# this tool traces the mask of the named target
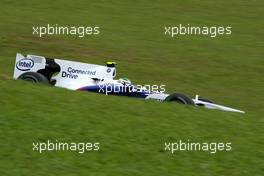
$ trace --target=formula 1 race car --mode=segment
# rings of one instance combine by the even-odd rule
[[[204,99],[200,99],[197,94],[194,100],[188,96],[181,93],[168,94],[163,92],[165,91],[147,89],[145,86],[133,85],[130,80],[126,78],[118,79],[114,79],[116,75],[116,66],[115,62],[107,62],[105,66],[64,60],[60,59],[48,58],[42,56],[28,55],[25,57],[21,54],[17,53],[13,79],[20,79],[33,82],[44,83],[59,87],[75,90],[80,90],[101,93],[108,95],[112,95],[127,96],[148,99],[154,99],[160,101],[173,102],[178,102],[184,104],[199,106],[203,106],[210,109],[218,109],[228,111],[244,113],[243,111],[216,104],[211,101]]]

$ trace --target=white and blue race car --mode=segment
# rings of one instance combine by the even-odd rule
[[[101,93],[108,95],[114,95],[134,97],[148,99],[154,99],[159,101],[176,102],[184,104],[199,106],[203,106],[210,109],[216,109],[235,112],[244,113],[244,111],[239,110],[216,104],[211,101],[205,99],[201,99],[197,96],[193,99],[186,95],[179,93],[168,94],[158,90],[154,91],[146,88],[145,86],[133,85],[130,80],[126,78],[118,79],[114,79],[116,75],[116,64],[113,62],[107,62],[105,66],[65,60],[60,59],[48,58],[42,56],[28,55],[26,57],[17,52],[13,78],[16,79],[20,79],[40,83],[44,83],[59,87],[75,90],[80,90]]]

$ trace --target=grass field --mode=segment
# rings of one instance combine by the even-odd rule
[[[264,2],[259,0],[253,1],[232,0],[215,2],[208,0],[200,1],[196,0],[178,1],[168,0],[142,1],[127,1],[81,0],[73,1],[67,0],[27,1],[1,0],[0,5],[0,105],[0,175],[65,175],[69,176],[86,175],[138,176],[207,175],[239,175],[259,176],[264,174],[264,118],[264,62],[263,57],[264,35]],[[168,92],[182,92],[192,96],[197,94],[225,105],[244,110],[247,114],[240,114],[200,108],[120,97],[107,96],[84,92],[77,92],[12,80],[16,52],[34,54],[99,64],[112,60],[117,62],[117,77],[128,77],[137,84],[165,84]],[[174,39],[164,35],[164,26],[181,24],[204,25],[212,26],[217,25],[232,26],[232,35],[213,38],[202,36],[181,36]],[[72,152],[48,152],[40,154],[32,150],[32,141],[47,141],[48,139],[78,142],[86,141],[100,142],[101,146],[100,151],[80,154]],[[71,36],[47,36],[42,38],[32,35],[32,26],[48,24],[85,26],[96,25],[101,27],[101,35],[82,38]],[[232,142],[232,151],[213,154],[206,152],[178,152],[173,155],[164,151],[164,141],[177,141],[181,139],[203,142]]]

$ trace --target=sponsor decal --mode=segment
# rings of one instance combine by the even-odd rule
[[[22,59],[16,63],[16,68],[21,71],[29,71],[34,65],[34,61],[32,59],[24,58]]]
[[[67,70],[68,71],[62,71],[62,76],[63,78],[78,79],[78,76],[79,74],[84,75],[95,75],[96,73],[96,71],[85,70],[77,69],[73,69],[72,67],[68,67]]]
[[[111,72],[111,68],[108,68],[107,71],[107,73],[110,73]]]
[[[108,73],[110,73],[112,71],[111,68],[109,68],[105,71]]]

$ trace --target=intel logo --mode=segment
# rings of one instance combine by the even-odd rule
[[[31,69],[34,65],[34,61],[31,59],[25,58],[23,59],[22,59],[16,63],[16,68],[19,70],[23,71],[27,71]]]

